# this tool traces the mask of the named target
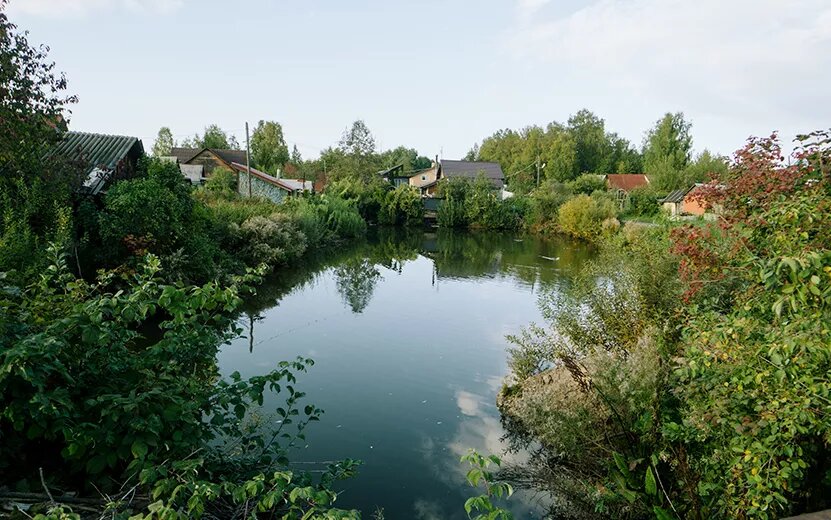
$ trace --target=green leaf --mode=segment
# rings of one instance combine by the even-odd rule
[[[145,457],[148,451],[148,447],[144,442],[140,441],[135,441],[131,447],[131,451],[134,457],[138,459],[141,459]]]
[[[645,488],[647,494],[653,496],[657,496],[657,487],[655,478],[653,474],[652,467],[648,466],[646,471],[644,484]]]

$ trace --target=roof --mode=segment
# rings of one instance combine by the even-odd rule
[[[173,147],[170,151],[170,155],[176,158],[179,163],[185,164],[205,149],[203,148],[187,148]]]
[[[143,146],[141,140],[135,137],[71,131],[65,134],[61,142],[48,155],[62,157],[70,161],[84,164],[84,173],[88,176],[83,186],[95,195],[102,190],[109,179],[109,173],[115,171],[119,163],[127,158],[134,149],[137,155],[143,154]]]
[[[235,162],[241,164],[245,163],[247,157],[245,151],[241,150],[219,149],[211,149],[209,150],[218,156],[224,161],[230,164]]]
[[[646,186],[649,184],[649,180],[647,176],[643,174],[608,174],[606,177],[608,187],[626,191],[630,191],[634,189]]]
[[[292,188],[293,191],[302,191],[304,190],[309,191],[313,190],[313,181],[303,181],[302,179],[298,179],[280,178],[279,181],[288,186]]]
[[[661,203],[678,203],[682,202],[687,193],[693,188],[689,188],[680,189],[670,192],[667,196],[660,200]]]
[[[470,161],[448,160],[441,160],[441,169],[443,177],[461,177],[475,179],[480,173],[501,187],[504,182],[505,177],[501,167],[498,163],[492,162]]]
[[[170,155],[176,157],[180,164],[186,164],[204,151],[209,151],[218,157],[223,161],[229,164],[236,162],[241,164],[246,162],[246,152],[241,150],[220,149],[208,148],[185,148],[176,147],[171,148]]]
[[[302,186],[299,187],[272,176],[264,172],[259,171],[254,168],[250,168],[251,175],[286,191],[293,192],[302,189]],[[237,162],[231,163],[231,167],[235,170],[242,173],[246,173],[248,169],[246,166]]]

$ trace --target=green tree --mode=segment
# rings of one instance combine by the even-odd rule
[[[644,144],[644,168],[646,173],[651,176],[651,180],[659,190],[671,190],[679,187],[683,180],[681,173],[686,167],[690,161],[692,145],[692,138],[690,132],[691,124],[684,119],[683,113],[679,112],[674,114],[670,113],[664,115],[647,134]]]
[[[275,174],[278,169],[283,167],[290,159],[289,151],[285,141],[281,125],[277,122],[260,120],[253,131],[250,144],[252,161],[256,168],[269,173]]]
[[[335,181],[343,179],[356,180],[365,183],[370,183],[374,181],[377,173],[382,167],[380,158],[375,149],[375,140],[365,123],[361,120],[357,120],[344,133],[336,148],[328,148],[321,153],[321,162],[325,162],[329,179]]]
[[[303,166],[303,161],[302,156],[299,150],[296,145],[293,145],[289,161],[290,162],[297,167],[300,168]]]
[[[157,157],[169,156],[172,148],[176,146],[176,144],[171,131],[169,127],[161,127],[158,132],[157,137],[153,145],[152,150],[153,155]]]
[[[230,135],[223,130],[216,124],[211,124],[205,128],[204,132],[201,136],[197,133],[193,138],[184,140],[182,145],[186,147],[195,148],[232,149],[239,149],[239,145],[235,136]]]
[[[344,132],[339,143],[339,147],[348,155],[356,157],[364,157],[373,155],[376,150],[376,145],[374,137],[364,121],[362,120],[357,120],[352,123],[350,128]]]
[[[559,125],[551,124],[547,129],[544,138],[541,155],[541,161],[545,165],[542,171],[545,179],[563,183],[574,178],[576,169],[577,153],[576,143],[571,134],[564,130]]]
[[[683,179],[686,185],[691,185],[695,183],[708,182],[712,177],[720,178],[727,174],[728,170],[728,159],[723,156],[716,155],[705,149],[702,153],[697,156],[694,161],[690,162],[685,169],[683,175]]]
[[[45,240],[58,240],[57,233],[61,233],[60,241],[67,240],[64,230],[71,225],[68,217],[73,192],[80,186],[83,179],[81,170],[74,165],[65,164],[58,158],[49,155],[48,151],[59,142],[67,128],[69,107],[77,101],[77,97],[66,94],[67,84],[65,76],[56,72],[54,63],[48,60],[48,48],[44,46],[35,47],[29,44],[26,32],[21,32],[8,19],[6,13],[6,0],[0,0],[0,209],[0,271],[12,269],[34,272],[38,269]]]
[[[576,156],[575,175],[582,173],[608,173],[603,169],[608,166],[607,158],[610,152],[610,144],[605,132],[605,121],[586,109],[582,109],[568,119],[568,130],[574,140],[576,149]]]
[[[418,154],[417,150],[403,146],[399,146],[393,149],[388,150],[380,154],[381,163],[383,168],[391,168],[398,165],[403,165],[405,173],[428,168],[431,166],[431,160]]]

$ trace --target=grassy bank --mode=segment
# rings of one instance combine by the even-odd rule
[[[831,243],[829,150],[823,134],[802,144],[788,167],[781,163],[778,142],[756,139],[737,153],[733,164],[710,195],[726,208],[720,222],[637,227],[629,225],[600,239],[600,253],[566,294],[546,299],[547,327],[532,326],[513,338],[510,362],[514,379],[500,397],[501,409],[546,450],[536,470],[543,487],[555,496],[563,514],[579,517],[650,518],[773,518],[829,507],[831,472],[828,465],[831,341],[827,325],[831,319]]]

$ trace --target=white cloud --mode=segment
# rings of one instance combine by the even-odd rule
[[[24,14],[52,17],[75,17],[101,11],[120,10],[126,10],[132,12],[159,14],[169,13],[181,8],[185,0],[12,0],[8,9]]]
[[[639,0],[593,0],[568,13],[553,4],[541,9],[547,0],[516,0],[516,19],[509,36],[509,45],[515,56],[532,62],[541,61],[577,81],[601,83],[623,102],[629,95],[656,100],[664,107],[685,107],[705,116],[769,121],[774,124],[821,124],[831,117],[826,88],[831,80],[831,3],[826,0]]]

